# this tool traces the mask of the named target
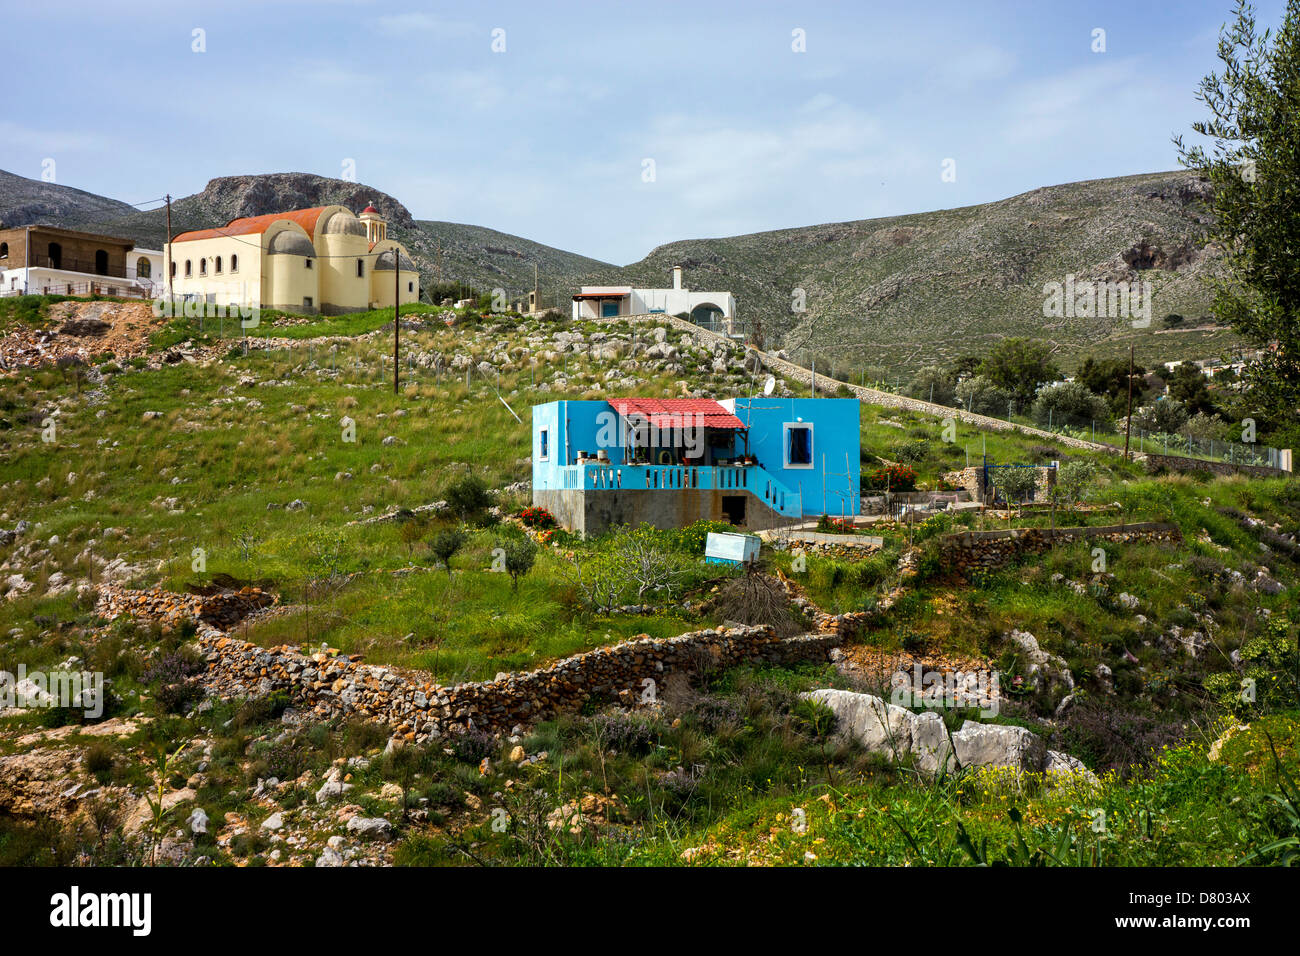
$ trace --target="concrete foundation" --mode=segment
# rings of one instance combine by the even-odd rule
[[[565,529],[590,537],[599,535],[617,525],[636,526],[644,522],[661,529],[679,528],[700,520],[728,521],[741,530],[758,531],[785,525],[790,522],[751,492],[701,489],[654,490],[632,489],[608,490],[577,490],[533,489],[533,504],[547,509]]]

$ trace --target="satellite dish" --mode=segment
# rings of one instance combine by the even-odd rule
[[[763,389],[764,396],[770,396],[774,390],[777,381],[773,375],[769,375],[766,380]]]

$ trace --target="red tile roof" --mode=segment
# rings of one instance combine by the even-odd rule
[[[625,398],[612,400],[610,404],[623,418],[634,416],[645,418],[656,428],[669,428],[692,424],[698,420],[693,416],[701,416],[703,427],[746,430],[747,426],[715,400],[705,399],[677,399]]]
[[[320,214],[326,207],[314,207],[312,208],[252,217],[236,218],[224,227],[185,232],[175,237],[172,242],[180,242],[239,235],[262,234],[276,221],[285,220],[294,222],[301,226],[309,235],[314,237],[314,230]]]

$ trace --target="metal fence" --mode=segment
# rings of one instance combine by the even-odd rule
[[[59,280],[51,280],[32,285],[30,289],[12,289],[0,290],[0,297],[16,297],[26,295],[106,296],[139,299],[153,298],[153,288],[138,285],[129,280],[108,278],[100,280],[91,280],[79,282],[71,282]]]

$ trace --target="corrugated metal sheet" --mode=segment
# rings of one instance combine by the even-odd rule
[[[715,400],[705,399],[676,399],[626,398],[610,401],[611,406],[624,418],[635,417],[647,419],[655,428],[671,428],[693,423],[700,418],[704,427],[746,430],[747,426]]]

